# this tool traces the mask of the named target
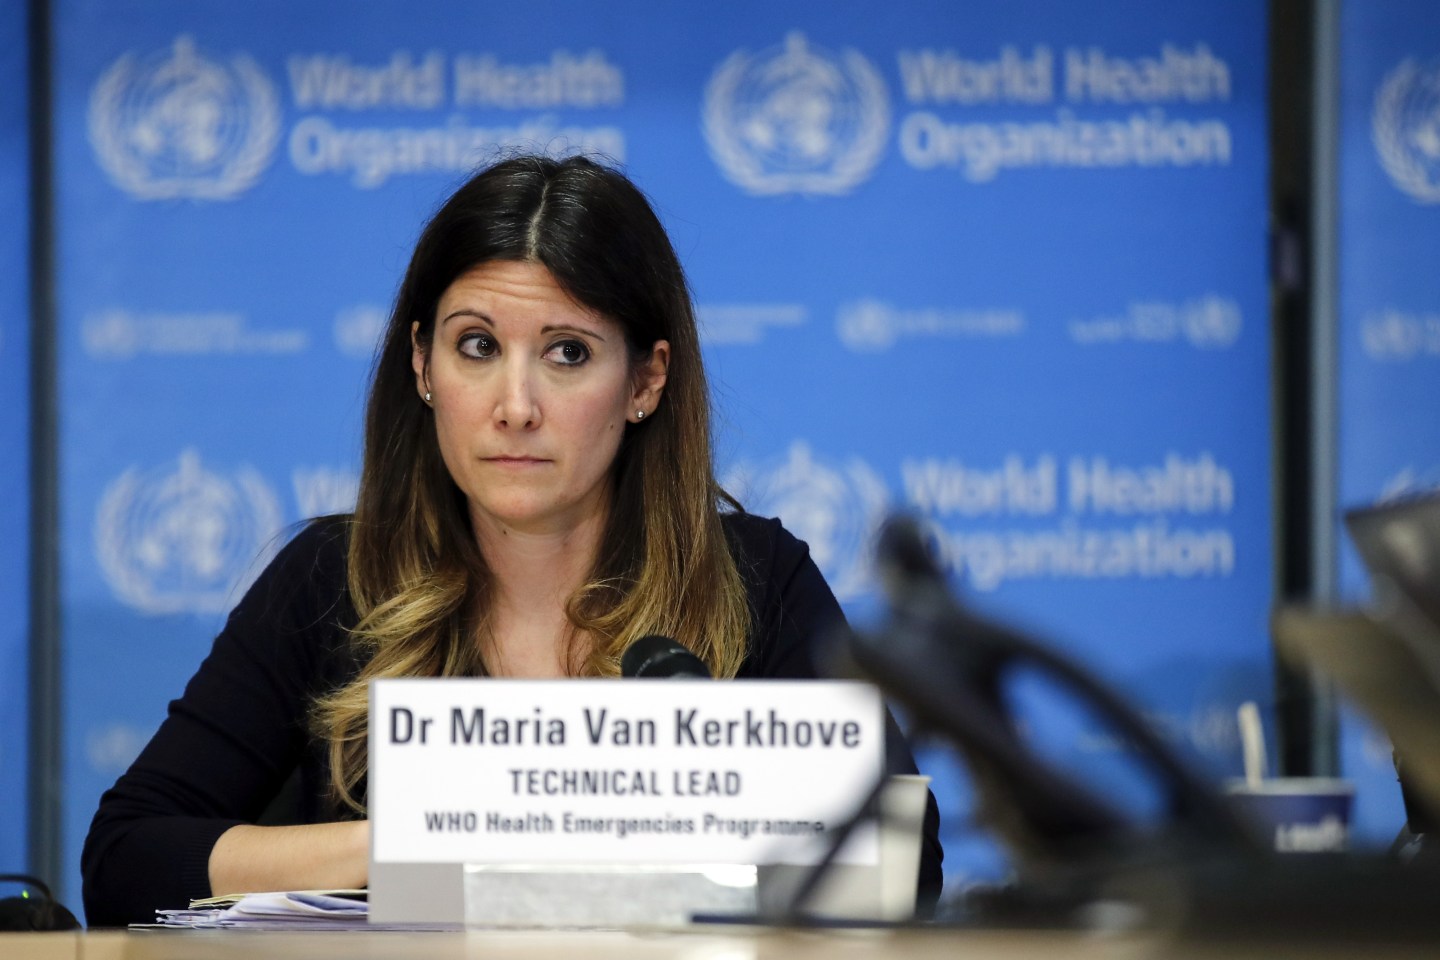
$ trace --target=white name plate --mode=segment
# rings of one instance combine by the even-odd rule
[[[884,771],[884,710],[877,692],[867,684],[824,681],[591,680],[399,679],[372,683],[369,743],[369,806],[375,863],[812,863],[827,845],[822,835],[851,815]],[[852,863],[876,862],[874,831],[863,831],[848,844],[841,858]]]

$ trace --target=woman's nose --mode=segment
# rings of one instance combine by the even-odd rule
[[[523,363],[513,362],[505,365],[502,371],[501,389],[494,415],[497,426],[523,429],[532,428],[539,425],[540,413],[531,380],[532,374]]]

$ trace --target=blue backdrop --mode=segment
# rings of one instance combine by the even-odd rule
[[[0,233],[0,490],[6,493],[0,503],[0,609],[6,612],[0,620],[0,730],[6,731],[0,745],[0,872],[23,870],[27,864],[28,667],[29,421],[29,207],[26,23],[24,4],[10,4],[0,11],[0,48],[9,52],[0,62],[0,213],[8,228]]]
[[[56,2],[62,523],[68,861],[74,863],[98,795],[127,765],[202,657],[225,612],[292,522],[353,503],[360,412],[370,352],[421,221],[474,164],[506,145],[600,151],[618,160],[654,199],[693,278],[716,393],[722,476],[754,512],[779,514],[810,546],[846,607],[863,622],[877,613],[867,542],[886,510],[906,506],[927,520],[950,572],[979,606],[1045,633],[1140,699],[1155,724],[1224,773],[1236,769],[1235,704],[1271,696],[1266,624],[1271,577],[1266,240],[1265,3],[1113,2],[941,3],[734,3],[707,15],[671,4],[538,2],[517,13],[451,1],[418,18],[411,3],[368,3],[335,20],[327,3]],[[1057,753],[1091,770],[1126,747],[1080,721],[1055,730]],[[980,869],[956,816],[947,829],[952,879]],[[964,803],[954,768],[934,756],[942,804]]]
[[[1387,0],[1342,5],[1340,98],[1338,499],[1342,509],[1440,486],[1440,360],[1440,272],[1433,261],[1440,246],[1440,21],[1433,4],[1420,0]],[[1386,739],[1357,717],[1347,717],[1343,741],[1343,772],[1359,781],[1357,825],[1379,841],[1392,838],[1405,820]],[[1341,532],[1340,581],[1342,594],[1353,601],[1369,591],[1356,552]]]

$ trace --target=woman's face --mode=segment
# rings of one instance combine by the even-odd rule
[[[440,451],[451,477],[467,498],[473,523],[497,529],[563,534],[602,516],[608,505],[610,476],[626,425],[654,412],[664,386],[669,357],[669,342],[657,341],[649,358],[633,362],[620,324],[574,302],[542,264],[495,260],[476,267],[455,280],[440,298],[429,351],[414,346],[412,357],[419,393],[431,395]]]

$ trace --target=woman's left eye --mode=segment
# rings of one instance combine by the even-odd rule
[[[587,346],[578,340],[565,340],[551,346],[544,356],[557,364],[569,366],[583,364],[590,356],[590,352]]]

